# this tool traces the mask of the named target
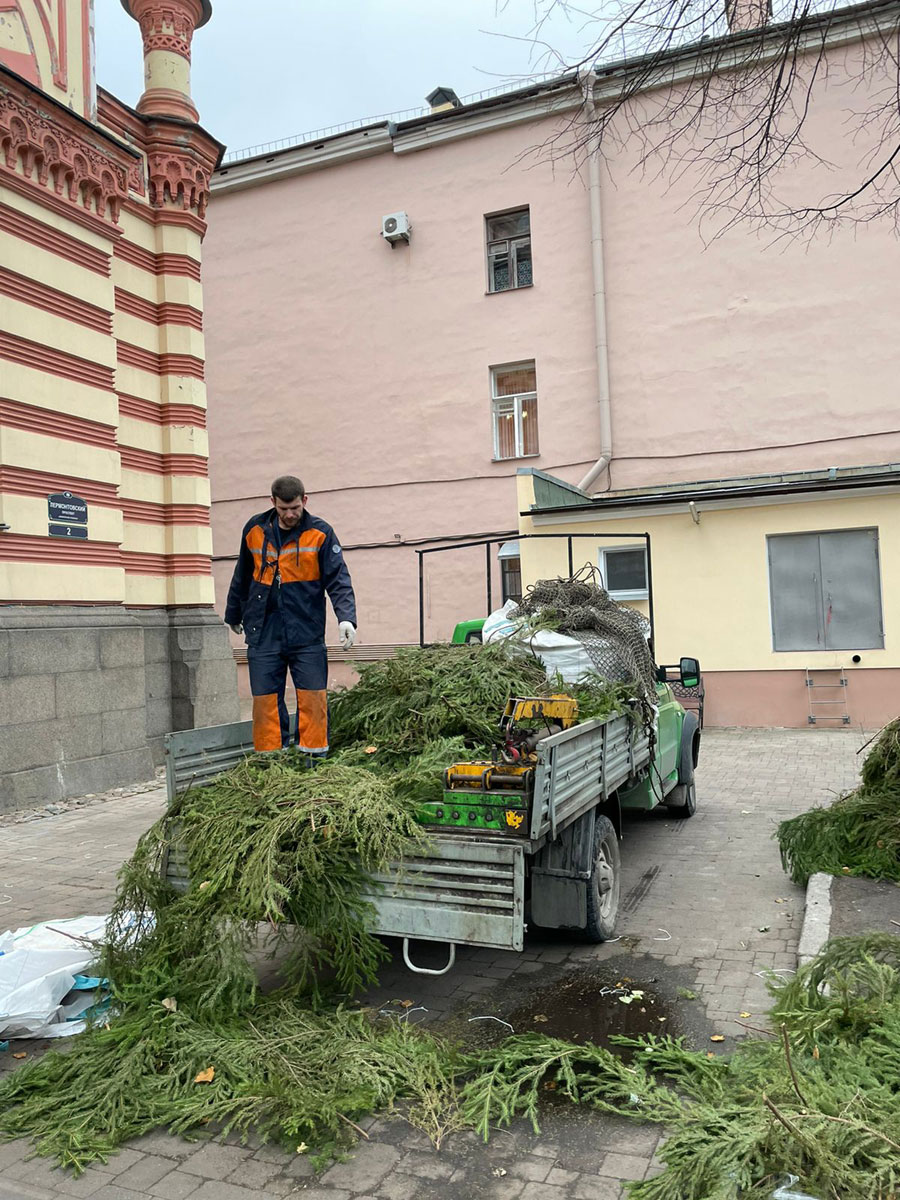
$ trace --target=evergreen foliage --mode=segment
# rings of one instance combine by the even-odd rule
[[[882,934],[834,941],[786,985],[774,980],[773,1035],[741,1042],[728,1058],[691,1050],[671,1038],[616,1039],[630,1054],[530,1034],[509,1036],[490,1049],[468,1052],[408,1023],[352,1007],[345,997],[373,979],[384,950],[370,932],[370,874],[426,845],[415,815],[421,800],[432,796],[446,762],[486,749],[507,696],[547,689],[527,659],[510,659],[502,649],[451,650],[410,652],[403,672],[380,663],[364,672],[360,697],[348,691],[337,705],[343,750],[313,767],[297,752],[251,757],[206,787],[187,791],[144,837],[123,869],[101,969],[112,981],[114,1013],[59,1051],[27,1063],[0,1083],[0,1137],[31,1137],[37,1151],[79,1171],[135,1136],[159,1127],[188,1136],[250,1131],[325,1162],[355,1141],[359,1119],[368,1113],[398,1111],[439,1145],[450,1131],[471,1127],[484,1137],[521,1115],[539,1127],[542,1100],[548,1091],[576,1104],[667,1127],[663,1173],[631,1186],[632,1200],[739,1200],[767,1196],[787,1171],[799,1177],[798,1188],[832,1200],[891,1200],[900,1190],[900,940]],[[261,997],[248,956],[261,922],[292,949],[286,985]],[[863,789],[894,794],[897,784],[897,728],[889,726],[866,762]],[[176,851],[187,854],[192,886],[181,894],[164,881],[163,859]],[[482,660],[488,663],[479,714],[463,714],[464,680]],[[592,697],[598,707],[626,702],[601,688]],[[319,979],[324,968],[343,997],[328,996]],[[396,730],[414,730],[398,745]]]
[[[400,650],[394,657],[362,666],[359,681],[351,688],[336,693],[328,705],[331,743],[339,750],[355,743],[375,744],[381,752],[405,759],[424,753],[437,738],[461,737],[476,745],[489,744],[496,736],[497,722],[509,697],[546,694],[548,686],[544,668],[532,654],[498,643],[481,646],[445,646]]]
[[[780,823],[777,835],[783,862],[794,882],[804,885],[813,872],[844,874],[900,881],[900,721],[899,717],[881,731],[863,763],[860,785],[825,808],[816,808]]]

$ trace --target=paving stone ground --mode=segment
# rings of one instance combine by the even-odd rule
[[[529,932],[523,954],[461,949],[451,974],[432,978],[409,975],[396,953],[368,1000],[388,1007],[399,998],[413,1000],[421,1018],[434,1021],[474,1012],[505,1018],[537,989],[550,994],[576,972],[639,970],[664,984],[690,987],[699,997],[687,1029],[703,1041],[712,1029],[730,1039],[745,1032],[739,1013],[749,1012],[751,1024],[763,1021],[768,998],[760,971],[794,969],[804,896],[782,872],[772,834],[777,822],[854,785],[863,735],[852,731],[705,731],[698,777],[698,812],[691,820],[678,821],[662,810],[628,819],[622,848],[624,878],[619,941],[595,947],[555,933]],[[483,1146],[472,1135],[456,1135],[437,1153],[422,1135],[398,1120],[372,1120],[366,1140],[351,1158],[315,1178],[308,1160],[269,1146],[189,1143],[159,1132],[135,1141],[110,1160],[77,1178],[29,1157],[28,1143],[0,1144],[0,1200],[75,1200],[267,1200],[296,1194],[308,1200],[458,1200],[617,1200],[624,1183],[656,1171],[657,1130],[563,1109],[550,1114],[539,1137],[520,1124]],[[164,808],[164,792],[151,790],[0,828],[0,931],[46,919],[106,912],[114,892],[116,871],[140,835]],[[7,1051],[0,1054],[0,1074],[20,1065]],[[31,1057],[45,1044],[21,1043]]]

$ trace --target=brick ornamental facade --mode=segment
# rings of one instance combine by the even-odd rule
[[[225,631],[213,610],[201,257],[210,177],[223,147],[200,127],[190,95],[191,36],[210,16],[209,0],[129,0],[125,7],[141,26],[146,86],[136,112],[94,85],[91,0],[19,0],[5,8],[0,55],[0,609],[0,811],[145,778],[159,760],[165,732],[236,717],[235,676]]]

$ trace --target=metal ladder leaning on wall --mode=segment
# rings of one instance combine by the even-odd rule
[[[822,721],[838,721],[846,725],[850,724],[850,716],[847,704],[847,693],[848,681],[843,667],[835,668],[806,668],[806,684],[808,699],[808,724],[814,725]],[[839,698],[829,698],[817,699],[814,690],[819,688],[830,689],[833,693],[837,688]],[[829,681],[821,680],[817,677],[838,675],[838,679]]]

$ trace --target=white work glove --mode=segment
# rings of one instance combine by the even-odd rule
[[[356,629],[352,623],[348,621],[339,622],[340,647],[345,651],[351,649],[355,643]]]
[[[237,623],[229,626],[233,633],[239,636],[243,635],[243,627],[242,623]]]

